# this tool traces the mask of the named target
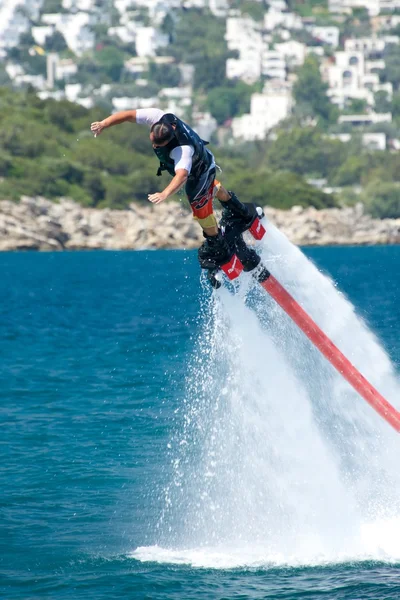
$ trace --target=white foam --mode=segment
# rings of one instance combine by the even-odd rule
[[[187,392],[170,446],[171,484],[165,489],[164,510],[157,527],[159,546],[139,548],[131,555],[137,559],[220,568],[308,564],[374,559],[400,561],[400,470],[397,465],[400,448],[400,436],[372,410],[315,349],[277,305],[246,274],[241,280],[235,296],[226,289],[219,290],[206,308],[206,322],[197,345],[187,379]],[[266,240],[261,249],[263,261],[282,284],[287,288],[350,359],[393,404],[399,406],[400,386],[389,358],[375,337],[357,316],[353,306],[315,266],[275,228],[268,224]]]

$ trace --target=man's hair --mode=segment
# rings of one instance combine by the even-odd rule
[[[153,124],[151,128],[151,132],[153,135],[153,139],[155,144],[163,144],[170,141],[174,135],[174,130],[171,124],[158,122]]]

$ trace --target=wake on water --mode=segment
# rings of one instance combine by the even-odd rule
[[[241,277],[234,296],[226,287],[214,293],[204,310],[206,322],[187,379],[187,392],[183,404],[183,423],[171,442],[172,481],[165,491],[164,510],[158,526],[158,546],[137,548],[132,554],[136,559],[189,564],[207,567],[263,566],[274,564],[314,564],[371,559],[400,561],[400,471],[398,467],[400,436],[371,409],[318,352],[271,298],[246,274]],[[350,360],[393,405],[399,408],[400,385],[390,361],[378,341],[356,314],[352,305],[300,250],[269,223],[260,249],[263,262]]]

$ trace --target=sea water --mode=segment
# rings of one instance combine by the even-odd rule
[[[3,598],[349,598],[400,598],[399,435],[352,390],[247,274],[238,283],[212,294],[199,275],[195,251],[0,254],[1,273],[0,367],[2,432],[1,589]],[[302,253],[270,226],[267,239],[259,249],[266,265],[371,382],[399,409],[399,247],[310,249]]]

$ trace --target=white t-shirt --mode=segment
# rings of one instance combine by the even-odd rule
[[[169,155],[174,162],[175,173],[179,169],[185,169],[189,174],[192,167],[192,159],[194,152],[194,147],[190,145],[184,145],[174,148]],[[159,121],[165,113],[163,110],[155,108],[151,108],[147,109],[136,109],[136,123],[148,125],[150,127]]]

